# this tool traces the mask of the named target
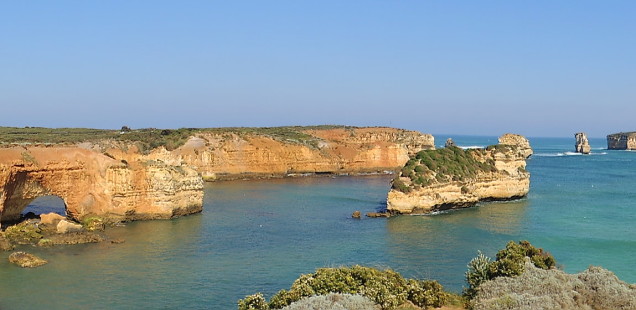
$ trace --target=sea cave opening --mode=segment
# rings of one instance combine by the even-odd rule
[[[64,201],[61,197],[54,195],[47,195],[43,196],[40,196],[32,200],[24,209],[21,213],[21,218],[37,217],[42,214],[53,213],[60,214],[58,215],[66,216],[66,205]]]

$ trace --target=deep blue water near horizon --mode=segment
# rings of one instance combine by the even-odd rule
[[[107,243],[49,248],[21,247],[50,260],[50,264],[34,269],[22,269],[7,263],[8,252],[0,253],[0,309],[32,309],[42,307],[51,309],[236,309],[236,301],[248,294],[262,292],[268,297],[281,289],[287,289],[300,274],[313,272],[316,268],[357,264],[394,269],[409,277],[436,279],[451,291],[461,292],[466,264],[480,250],[491,257],[510,240],[526,240],[553,253],[566,272],[579,272],[591,265],[600,265],[614,272],[624,281],[636,283],[633,259],[636,255],[636,152],[605,150],[605,139],[591,139],[592,155],[573,155],[574,138],[529,138],[535,153],[527,163],[531,175],[531,191],[527,198],[512,202],[483,203],[476,207],[430,216],[402,216],[385,219],[351,219],[351,213],[356,210],[367,212],[383,209],[391,176],[297,178],[259,181],[234,181],[205,184],[204,213],[167,221],[135,222],[106,231],[109,235],[126,239],[122,244]],[[496,143],[496,137],[459,137],[452,137],[459,146],[483,146]],[[443,145],[446,137],[436,135],[437,145]]]

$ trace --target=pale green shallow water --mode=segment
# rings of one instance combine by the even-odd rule
[[[605,146],[603,140],[591,140],[594,156],[565,155],[573,148],[573,139],[530,139],[536,154],[529,161],[528,169],[532,174],[531,192],[527,199],[514,202],[484,204],[480,207],[431,216],[404,216],[387,219],[350,219],[353,210],[374,211],[384,206],[390,176],[288,179],[263,181],[238,181],[206,184],[204,213],[168,221],[138,222],[110,230],[109,235],[126,239],[124,244],[107,243],[42,249],[33,247],[22,248],[50,260],[50,264],[34,269],[22,269],[9,264],[6,259],[9,253],[0,253],[0,309],[236,309],[236,299],[258,291],[270,296],[281,288],[288,288],[299,274],[312,272],[318,267],[357,264],[392,268],[410,277],[437,279],[449,289],[460,292],[466,264],[480,250],[491,256],[509,240],[525,239],[552,252],[567,272],[579,272],[591,264],[605,266],[627,282],[636,283],[634,264],[636,253],[636,152],[600,150]],[[460,145],[484,145],[497,142],[494,138],[464,137],[455,140]],[[435,137],[443,143],[446,137]]]

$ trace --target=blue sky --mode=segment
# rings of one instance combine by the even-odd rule
[[[433,133],[492,135],[511,132],[532,136],[570,136],[581,130],[593,136],[636,129],[633,120],[636,115],[636,1],[81,1],[0,1],[0,126],[25,126],[119,128],[125,124],[132,128],[153,127],[161,128],[343,124],[361,126],[391,126]]]

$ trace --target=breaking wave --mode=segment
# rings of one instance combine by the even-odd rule
[[[580,156],[585,155],[581,153],[566,151],[568,152],[548,153],[540,153],[534,154],[531,156],[542,157],[554,157],[573,156]],[[597,153],[594,152],[587,155],[607,155],[607,152],[601,152]]]

